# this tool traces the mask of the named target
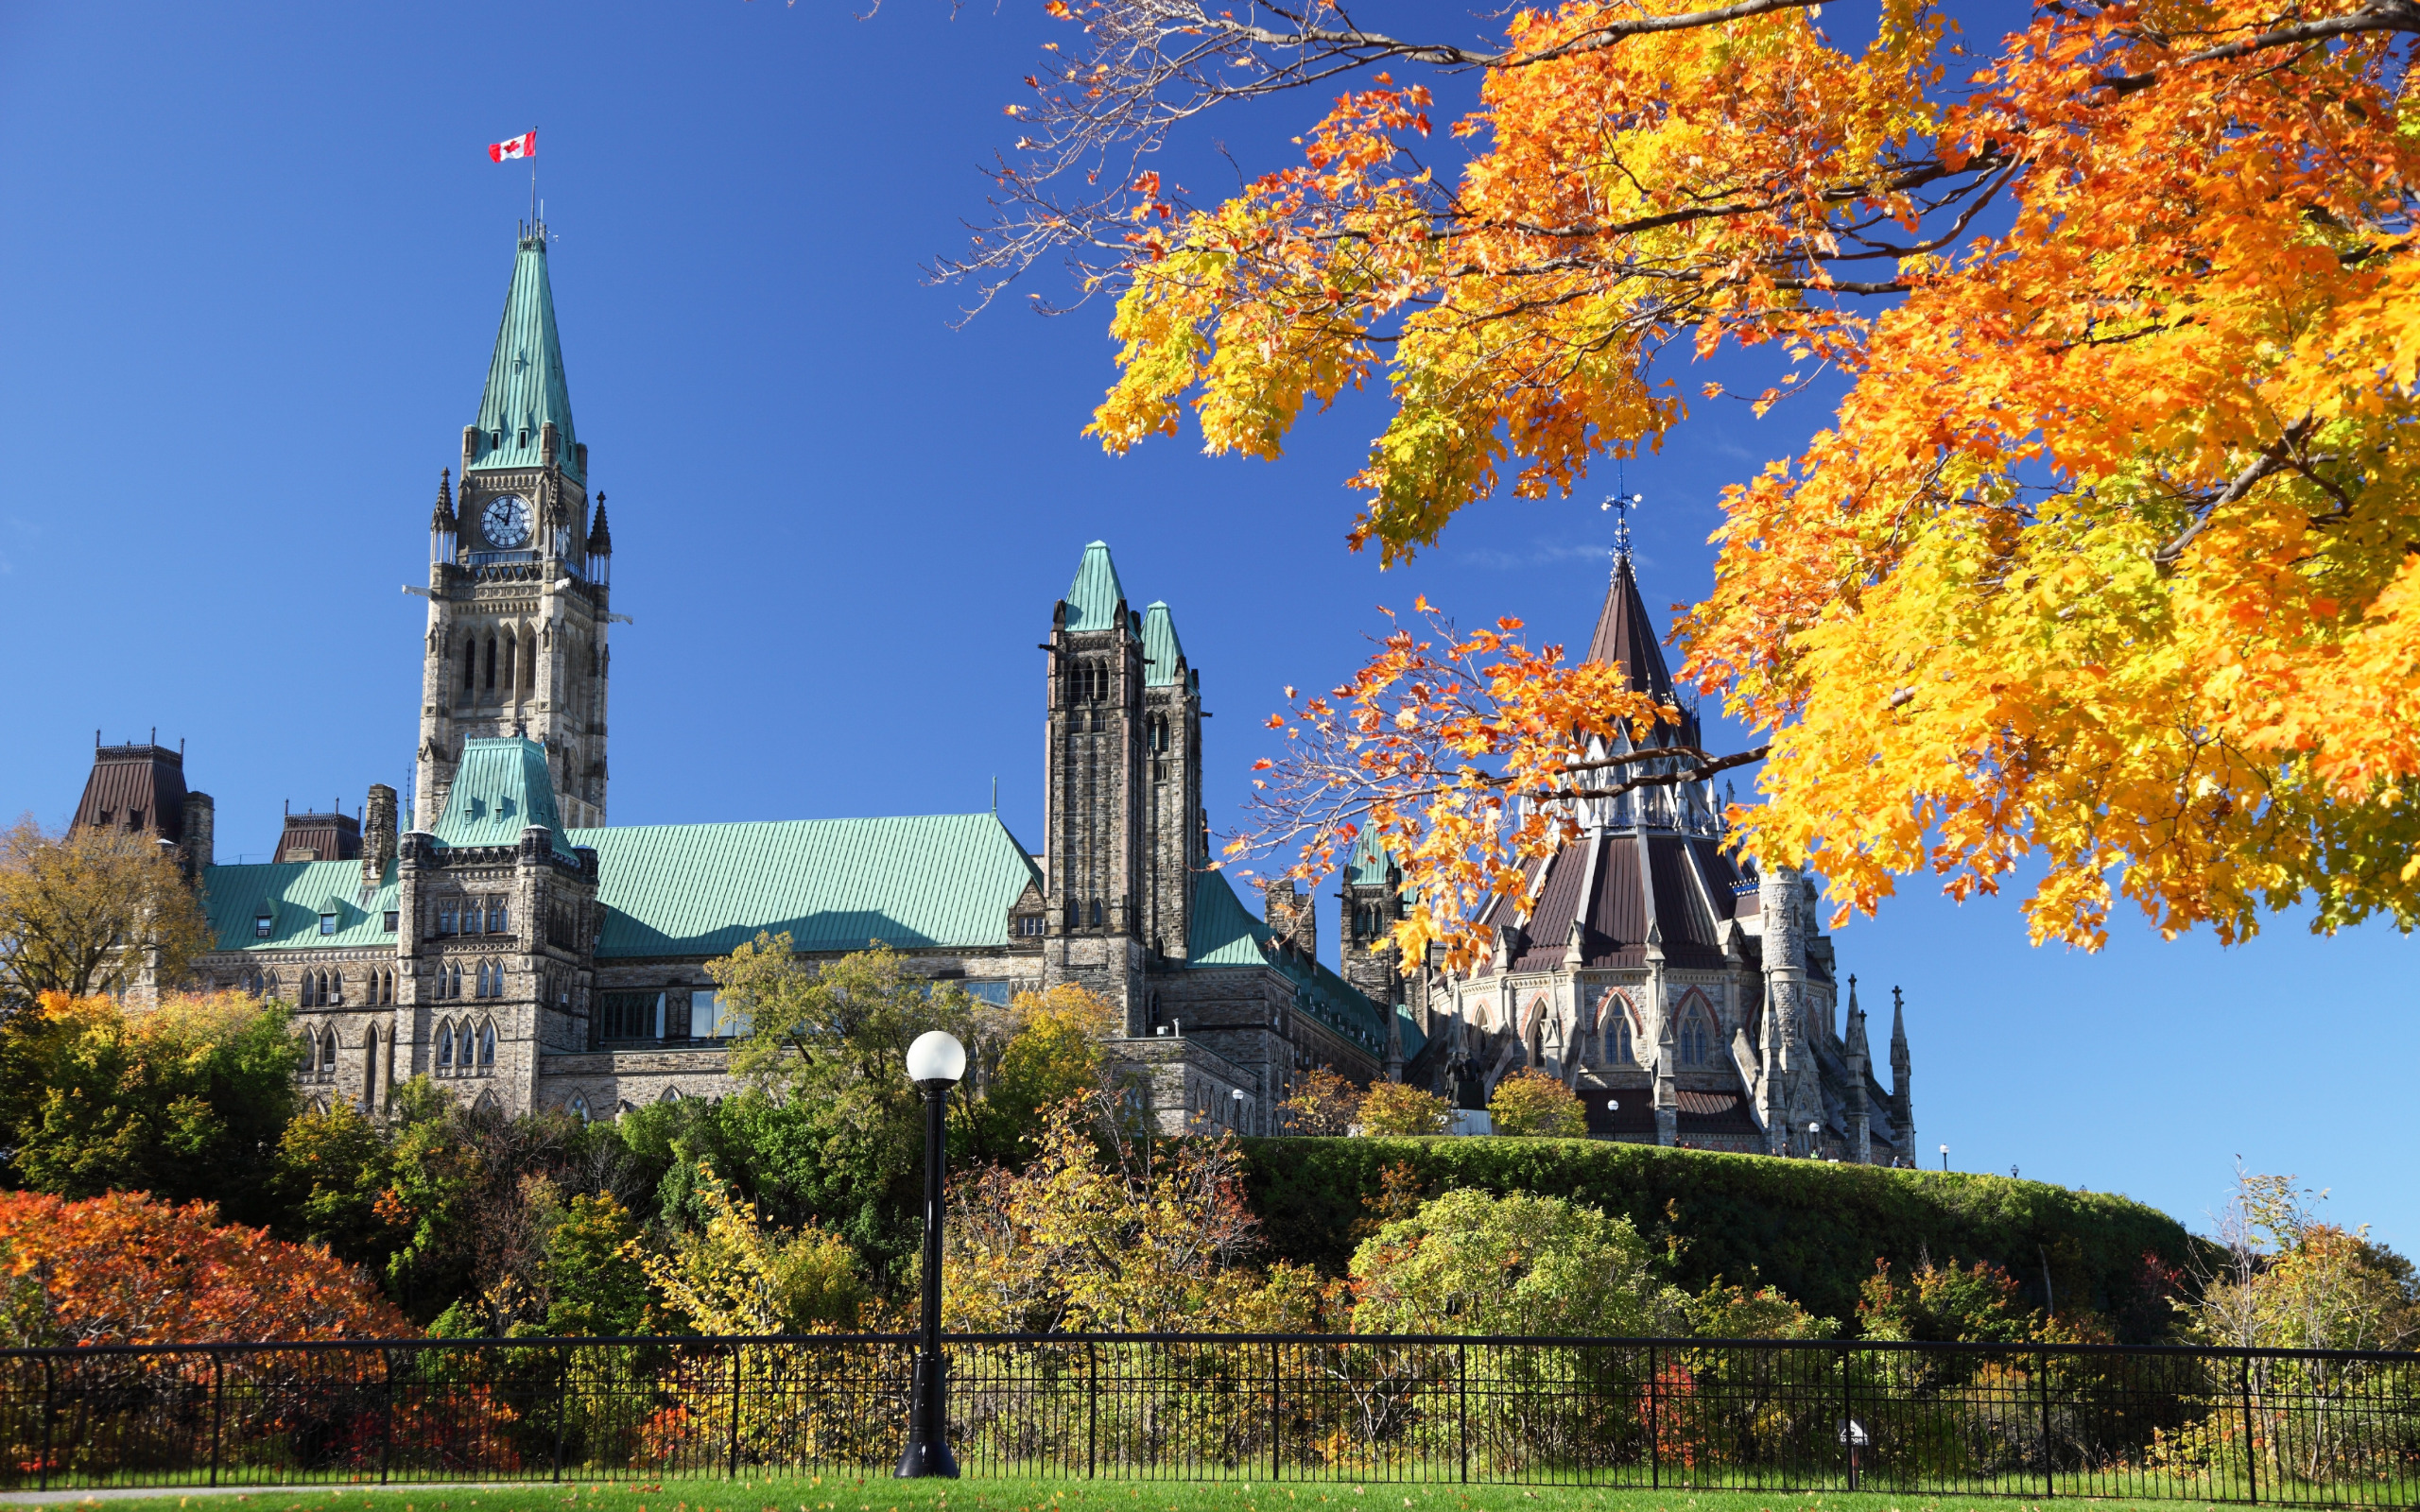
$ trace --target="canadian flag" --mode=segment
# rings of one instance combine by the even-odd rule
[[[492,161],[496,162],[533,157],[535,150],[535,133],[533,129],[517,137],[491,145],[488,149]]]

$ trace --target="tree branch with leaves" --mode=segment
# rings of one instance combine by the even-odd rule
[[[2420,372],[2420,261],[2411,216],[2420,149],[2405,85],[2420,12],[2409,0],[2043,3],[2021,28],[1970,46],[1937,4],[1891,0],[1863,47],[1837,44],[1812,4],[1588,0],[1512,12],[1491,38],[1371,31],[1333,4],[1219,11],[1187,0],[1050,0],[1073,28],[1011,112],[1027,132],[997,167],[996,220],[948,271],[992,294],[1040,258],[1070,258],[1081,291],[1115,296],[1119,370],[1092,424],[1113,453],[1193,422],[1209,453],[1277,455],[1308,407],[1383,383],[1391,413],[1352,482],[1364,500],[1349,539],[1401,562],[1478,499],[1572,492],[1596,462],[1683,438],[1693,405],[1739,398],[1762,413],[1832,372],[1847,391],[1808,444],[1727,490],[1714,592],[1681,622],[1684,672],[1771,749],[1737,834],[1765,863],[1821,866],[1844,907],[1874,909],[1906,875],[1931,873],[1957,898],[1994,891],[2030,856],[2042,869],[2027,904],[2034,937],[2097,945],[2121,895],[2167,934],[2206,925],[2230,941],[2303,899],[2322,930],[2383,914],[2410,929],[2420,912],[2420,520],[2412,442]],[[1181,130],[1219,105],[1308,89],[1335,94],[1291,160],[1253,166],[1224,199],[1192,198],[1154,165]],[[1447,782],[1384,818],[1414,889],[1465,887],[1494,850],[1467,847],[1478,786]],[[1685,393],[1670,367],[1736,349],[1769,362],[1769,383]],[[1335,788],[1297,783],[1315,860]],[[1477,105],[1442,124],[1430,114],[1446,81],[1476,86]]]

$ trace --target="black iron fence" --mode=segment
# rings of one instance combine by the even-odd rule
[[[2399,1353],[1816,1342],[1457,1337],[1151,1334],[949,1336],[950,1438],[966,1474],[1113,1478],[1557,1483],[1644,1487],[2090,1496],[2328,1505],[2410,1505],[2420,1499],[2420,1355]],[[903,1447],[913,1340],[903,1334],[768,1338],[358,1342],[0,1351],[0,1486],[209,1486],[889,1471]]]

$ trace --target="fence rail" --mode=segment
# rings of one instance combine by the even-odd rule
[[[2404,1353],[1715,1340],[1167,1333],[1107,1335],[948,1335],[950,1440],[966,1473],[1065,1478],[1517,1482],[1646,1487],[2090,1496],[2309,1505],[2407,1506],[2420,1499],[2420,1355]],[[414,1340],[0,1350],[0,1487],[599,1478],[769,1471],[887,1473],[903,1447],[914,1341],[909,1334],[747,1338]]]

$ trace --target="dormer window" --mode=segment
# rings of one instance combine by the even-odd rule
[[[268,903],[264,902],[259,913],[254,919],[255,938],[266,939],[272,935],[274,918],[272,910]]]
[[[399,926],[399,910],[386,910],[383,916],[383,930],[388,933],[396,933]]]
[[[332,936],[337,932],[337,915],[333,911],[322,911],[319,916],[319,933],[322,936]]]

